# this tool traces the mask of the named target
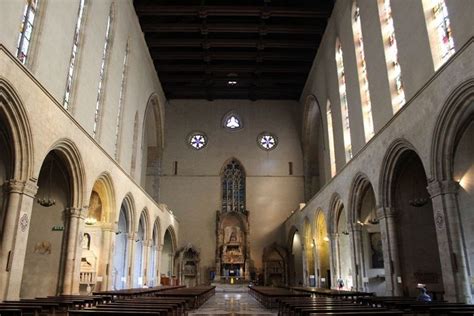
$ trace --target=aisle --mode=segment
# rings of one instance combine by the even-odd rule
[[[219,315],[230,315],[234,316],[243,315],[253,315],[257,316],[262,315],[277,315],[276,311],[272,312],[261,305],[252,297],[246,292],[232,293],[226,292],[228,293],[217,293],[198,309],[189,313],[190,316]]]

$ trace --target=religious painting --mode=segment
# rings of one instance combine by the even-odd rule
[[[374,233],[369,233],[370,244],[371,254],[371,264],[372,268],[376,269],[379,268],[384,268],[383,250],[382,247],[381,233],[380,232],[376,232]]]

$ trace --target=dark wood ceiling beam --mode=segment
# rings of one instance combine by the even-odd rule
[[[255,40],[233,39],[213,39],[209,40],[195,39],[166,39],[148,38],[147,41],[149,48],[170,47],[199,47],[210,48],[214,47],[225,48],[256,48],[261,50],[265,48],[292,48],[299,49],[303,48],[312,49],[316,49],[319,44],[319,40],[309,41],[289,41],[267,40]]]
[[[312,62],[314,58],[314,53],[304,54],[275,53],[265,52],[207,52],[184,52],[178,51],[166,52],[152,51],[151,54],[153,59],[158,61],[165,60],[203,60],[210,61],[214,60],[219,61],[228,60],[251,61],[256,60],[265,61],[263,60],[274,61],[295,61]]]
[[[229,33],[248,33],[271,34],[318,34],[322,35],[324,31],[323,27],[312,25],[305,25],[301,26],[293,25],[271,25],[249,24],[244,24],[208,24],[204,25],[200,24],[145,24],[141,26],[143,32],[148,33]]]
[[[136,4],[135,9],[138,16],[198,16],[203,18],[210,16],[259,16],[263,18],[274,17],[282,17],[305,18],[311,19],[322,18],[326,18],[330,15],[330,10],[325,8],[312,9],[284,7],[230,6],[183,6],[159,5],[151,4],[145,5]]]
[[[309,68],[302,66],[293,66],[289,65],[281,66],[269,66],[247,65],[207,65],[167,64],[155,64],[158,71],[169,72],[200,72],[211,73],[215,72],[234,73],[301,73],[305,73],[309,72]]]

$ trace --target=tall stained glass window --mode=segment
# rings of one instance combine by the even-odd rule
[[[364,49],[364,44],[361,24],[360,9],[355,0],[353,3],[352,16],[352,26],[356,55],[361,101],[365,139],[366,143],[374,136],[374,129],[371,106],[370,93]]]
[[[121,122],[122,118],[123,106],[125,95],[125,90],[126,78],[128,63],[129,45],[127,41],[125,50],[123,64],[120,90],[118,107],[115,134],[115,159],[118,160],[119,158],[119,148],[121,132]]]
[[[328,138],[329,149],[330,165],[331,173],[331,177],[334,177],[336,173],[336,164],[335,155],[334,138],[333,123],[332,118],[331,105],[329,99],[327,102],[326,115],[327,113]]]
[[[378,0],[378,7],[381,25],[381,29],[384,46],[385,57],[390,88],[391,98],[393,113],[395,114],[406,102],[400,66],[398,59],[398,49],[395,32],[394,23],[393,21],[390,0]]]
[[[17,44],[17,56],[22,64],[26,64],[27,60],[29,56],[29,50],[31,46],[32,35],[34,30],[34,25],[37,12],[39,4],[39,0],[27,0],[24,9],[22,22],[20,27],[20,31]]]
[[[76,23],[73,41],[73,45],[70,60],[68,72],[67,76],[65,94],[63,100],[63,105],[65,109],[70,109],[70,102],[73,86],[74,76],[79,54],[79,48],[81,37],[81,30],[84,19],[84,15],[85,1],[87,0],[80,0],[79,3],[78,13]]]
[[[435,70],[439,69],[455,52],[455,49],[453,35],[451,29],[448,11],[446,4],[444,0],[424,0],[422,1],[425,14],[426,23],[429,37]]]
[[[93,134],[94,139],[96,137],[98,125],[99,125],[100,113],[100,108],[103,97],[104,85],[104,81],[106,73],[107,62],[111,45],[111,32],[113,20],[113,5],[112,3],[109,10],[109,14],[107,20],[105,38],[102,56],[99,77],[99,81],[97,95],[95,113],[94,117]]]
[[[222,176],[222,212],[244,212],[246,209],[245,202],[246,204],[245,189],[245,173],[242,167],[238,161],[232,158],[226,165],[223,171]]]
[[[336,40],[336,51],[335,56],[337,68],[338,79],[340,100],[341,109],[341,113],[343,132],[343,136],[345,151],[345,158],[347,163],[352,157],[352,148],[351,141],[350,122],[349,117],[347,97],[346,86],[346,80],[344,68],[343,55],[342,46],[338,37]]]

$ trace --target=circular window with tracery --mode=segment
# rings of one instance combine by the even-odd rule
[[[258,144],[261,149],[266,150],[268,151],[273,149],[276,148],[277,144],[278,144],[278,140],[276,136],[268,132],[263,132],[258,136],[257,141]]]
[[[207,136],[202,132],[194,132],[190,134],[188,138],[188,144],[193,148],[197,150],[199,150],[203,148],[207,145],[208,141]]]

